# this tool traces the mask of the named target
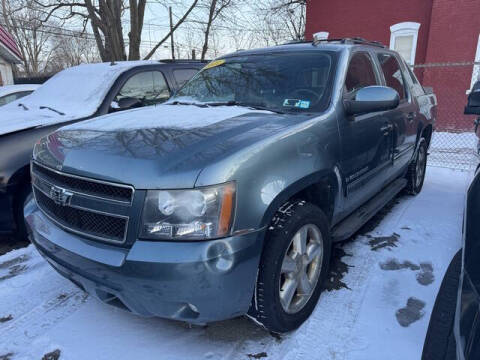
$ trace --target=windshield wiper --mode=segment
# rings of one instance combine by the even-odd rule
[[[233,101],[229,101],[227,102],[217,102],[205,103],[209,106],[239,106],[251,108],[257,110],[269,111],[272,112],[280,114],[285,114],[285,112],[280,110],[268,108],[268,107],[262,105],[250,104],[241,102]]]
[[[165,104],[168,105],[191,105],[204,108],[207,107],[207,104],[204,104],[192,102],[175,101]]]
[[[66,114],[62,112],[54,109],[48,106],[41,106],[38,108],[43,109],[47,109],[56,113],[58,113],[58,114],[63,116],[64,115]]]
[[[25,111],[29,110],[29,109],[25,104],[21,103],[19,103],[18,106],[22,107]]]

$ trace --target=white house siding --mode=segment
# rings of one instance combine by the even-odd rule
[[[12,68],[10,63],[7,62],[4,58],[0,57],[0,72],[1,78],[0,85],[10,85],[14,83],[13,76]]]

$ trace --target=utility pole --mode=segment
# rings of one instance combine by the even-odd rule
[[[172,60],[175,60],[175,56],[174,39],[173,22],[172,9],[173,8],[169,7],[170,26],[171,38],[171,46]]]

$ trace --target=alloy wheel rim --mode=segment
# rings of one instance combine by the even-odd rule
[[[423,179],[425,173],[426,157],[424,146],[419,149],[418,156],[416,166],[416,186],[419,187]]]
[[[299,229],[292,238],[283,258],[282,262],[280,278],[279,294],[280,302],[284,311],[290,314],[296,313],[303,309],[308,302],[316,288],[321,272],[323,260],[323,238],[320,230],[315,224],[306,224]]]

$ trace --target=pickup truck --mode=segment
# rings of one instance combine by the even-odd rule
[[[246,314],[272,332],[283,333],[299,327],[309,316],[318,302],[324,280],[328,274],[332,243],[348,239],[401,190],[417,195],[422,189],[426,169],[427,153],[434,127],[436,108],[435,96],[426,94],[413,73],[397,53],[377,44],[357,39],[290,44],[269,48],[235,52],[209,63],[170,100],[159,106],[113,114],[64,127],[42,139],[34,148],[31,170],[35,200],[29,201],[24,210],[31,240],[38,250],[58,272],[101,301],[146,316],[156,316],[196,323],[206,323]]]
[[[164,102],[189,79],[206,64],[199,61],[128,61],[112,63],[84,64],[61,71],[30,95],[0,107],[0,234],[15,234],[18,238],[25,239],[26,235],[23,214],[23,204],[31,193],[29,165],[34,144],[41,138],[63,125],[118,111]]]

